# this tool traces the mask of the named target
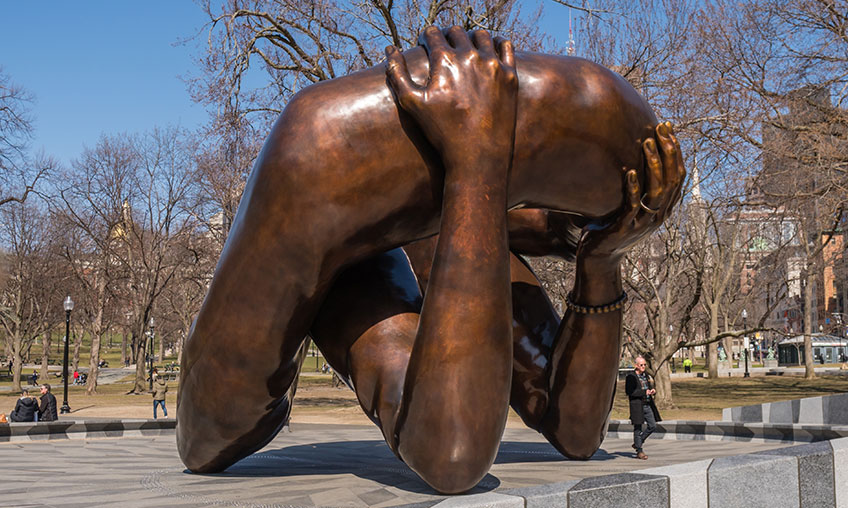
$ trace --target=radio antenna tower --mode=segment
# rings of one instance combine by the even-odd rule
[[[573,37],[572,22],[572,12],[570,7],[569,9],[569,38],[567,48],[567,54],[570,56],[574,56],[575,52],[575,42]]]

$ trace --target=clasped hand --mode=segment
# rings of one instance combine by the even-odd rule
[[[429,141],[438,151],[446,165],[457,171],[480,170],[476,163],[480,156],[500,158],[508,162],[511,158],[514,140],[518,84],[512,44],[508,41],[500,39],[493,40],[487,32],[478,30],[469,34],[456,25],[444,33],[432,26],[425,29],[419,41],[428,52],[430,66],[429,77],[424,86],[417,85],[411,78],[404,58],[398,49],[391,46],[386,48],[388,79],[401,107],[413,117]],[[470,133],[478,140],[473,146],[466,142]]]

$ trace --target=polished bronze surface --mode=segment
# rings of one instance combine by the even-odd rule
[[[631,246],[659,225],[679,197],[684,170],[670,125],[658,123],[647,104],[621,77],[583,59],[514,52],[507,41],[493,42],[485,32],[426,29],[421,47],[403,53],[389,49],[387,64],[307,88],[293,98],[273,128],[252,173],[208,293],[186,344],[178,404],[177,441],[182,460],[192,472],[217,472],[265,445],[288,417],[304,338],[309,333],[334,369],[354,388],[365,412],[380,426],[390,448],[436,490],[459,493],[475,486],[494,460],[509,404],[567,457],[588,458],[600,445],[615,386],[621,330],[621,311],[601,314],[566,313],[561,323],[531,270],[511,251],[533,255],[552,254],[577,261],[573,301],[586,306],[608,305],[622,295],[619,261]],[[438,239],[410,244],[438,233]]]

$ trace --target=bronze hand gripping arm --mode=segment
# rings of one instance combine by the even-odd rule
[[[512,353],[509,260],[506,220],[507,208],[507,178],[513,147],[518,86],[511,43],[501,43],[499,57],[489,34],[478,30],[469,35],[459,27],[449,29],[446,38],[436,27],[428,27],[423,34],[431,63],[428,83],[420,88],[410,78],[402,55],[393,48],[388,49],[387,75],[402,107],[412,115],[441,156],[445,172],[440,234],[435,250],[433,266],[406,375],[403,398],[396,427],[398,453],[409,466],[441,492],[462,492],[476,485],[493,463],[505,424],[508,405]]]
[[[338,274],[346,267],[387,250],[436,233],[443,198],[440,162],[408,116],[400,115],[385,82],[385,69],[374,68],[309,87],[292,99],[273,128],[251,174],[235,220],[204,303],[186,342],[178,404],[177,442],[181,458],[190,470],[200,472],[220,471],[270,441],[288,416],[300,345]],[[522,78],[508,204],[569,210],[594,220],[614,212],[621,204],[620,166],[639,167],[636,147],[656,122],[648,106],[622,78],[585,60],[524,53],[516,58]],[[411,72],[417,76],[428,76],[425,51],[417,47],[405,53]]]
[[[512,405],[528,425],[541,431],[558,450],[571,458],[589,458],[602,443],[614,392],[619,358],[623,307],[615,304],[623,296],[619,263],[630,248],[660,225],[680,196],[685,171],[679,145],[668,122],[656,127],[656,140],[649,139],[642,143],[647,169],[646,187],[643,194],[634,170],[625,171],[626,203],[618,217],[606,227],[586,227],[577,248],[575,285],[570,296],[570,304],[554,338],[545,335],[551,327],[539,326],[542,321],[550,323],[554,315],[550,309],[547,316],[525,324],[523,341],[516,337]],[[531,217],[539,211],[518,211],[528,214],[521,222],[526,225],[537,224],[535,235],[525,230],[521,246],[536,253],[564,254],[561,239],[554,242],[550,224],[562,219],[555,217]],[[542,349],[552,342],[552,348],[547,358],[531,352]],[[525,293],[533,295],[533,279],[527,279]],[[545,387],[550,387],[547,396],[543,395]]]

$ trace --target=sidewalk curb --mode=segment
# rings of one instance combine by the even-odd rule
[[[27,422],[0,424],[0,443],[29,441],[98,438],[135,437],[143,437],[173,434],[176,426],[176,419],[170,418],[155,419],[138,419],[90,420],[84,421],[66,420],[32,423]]]

